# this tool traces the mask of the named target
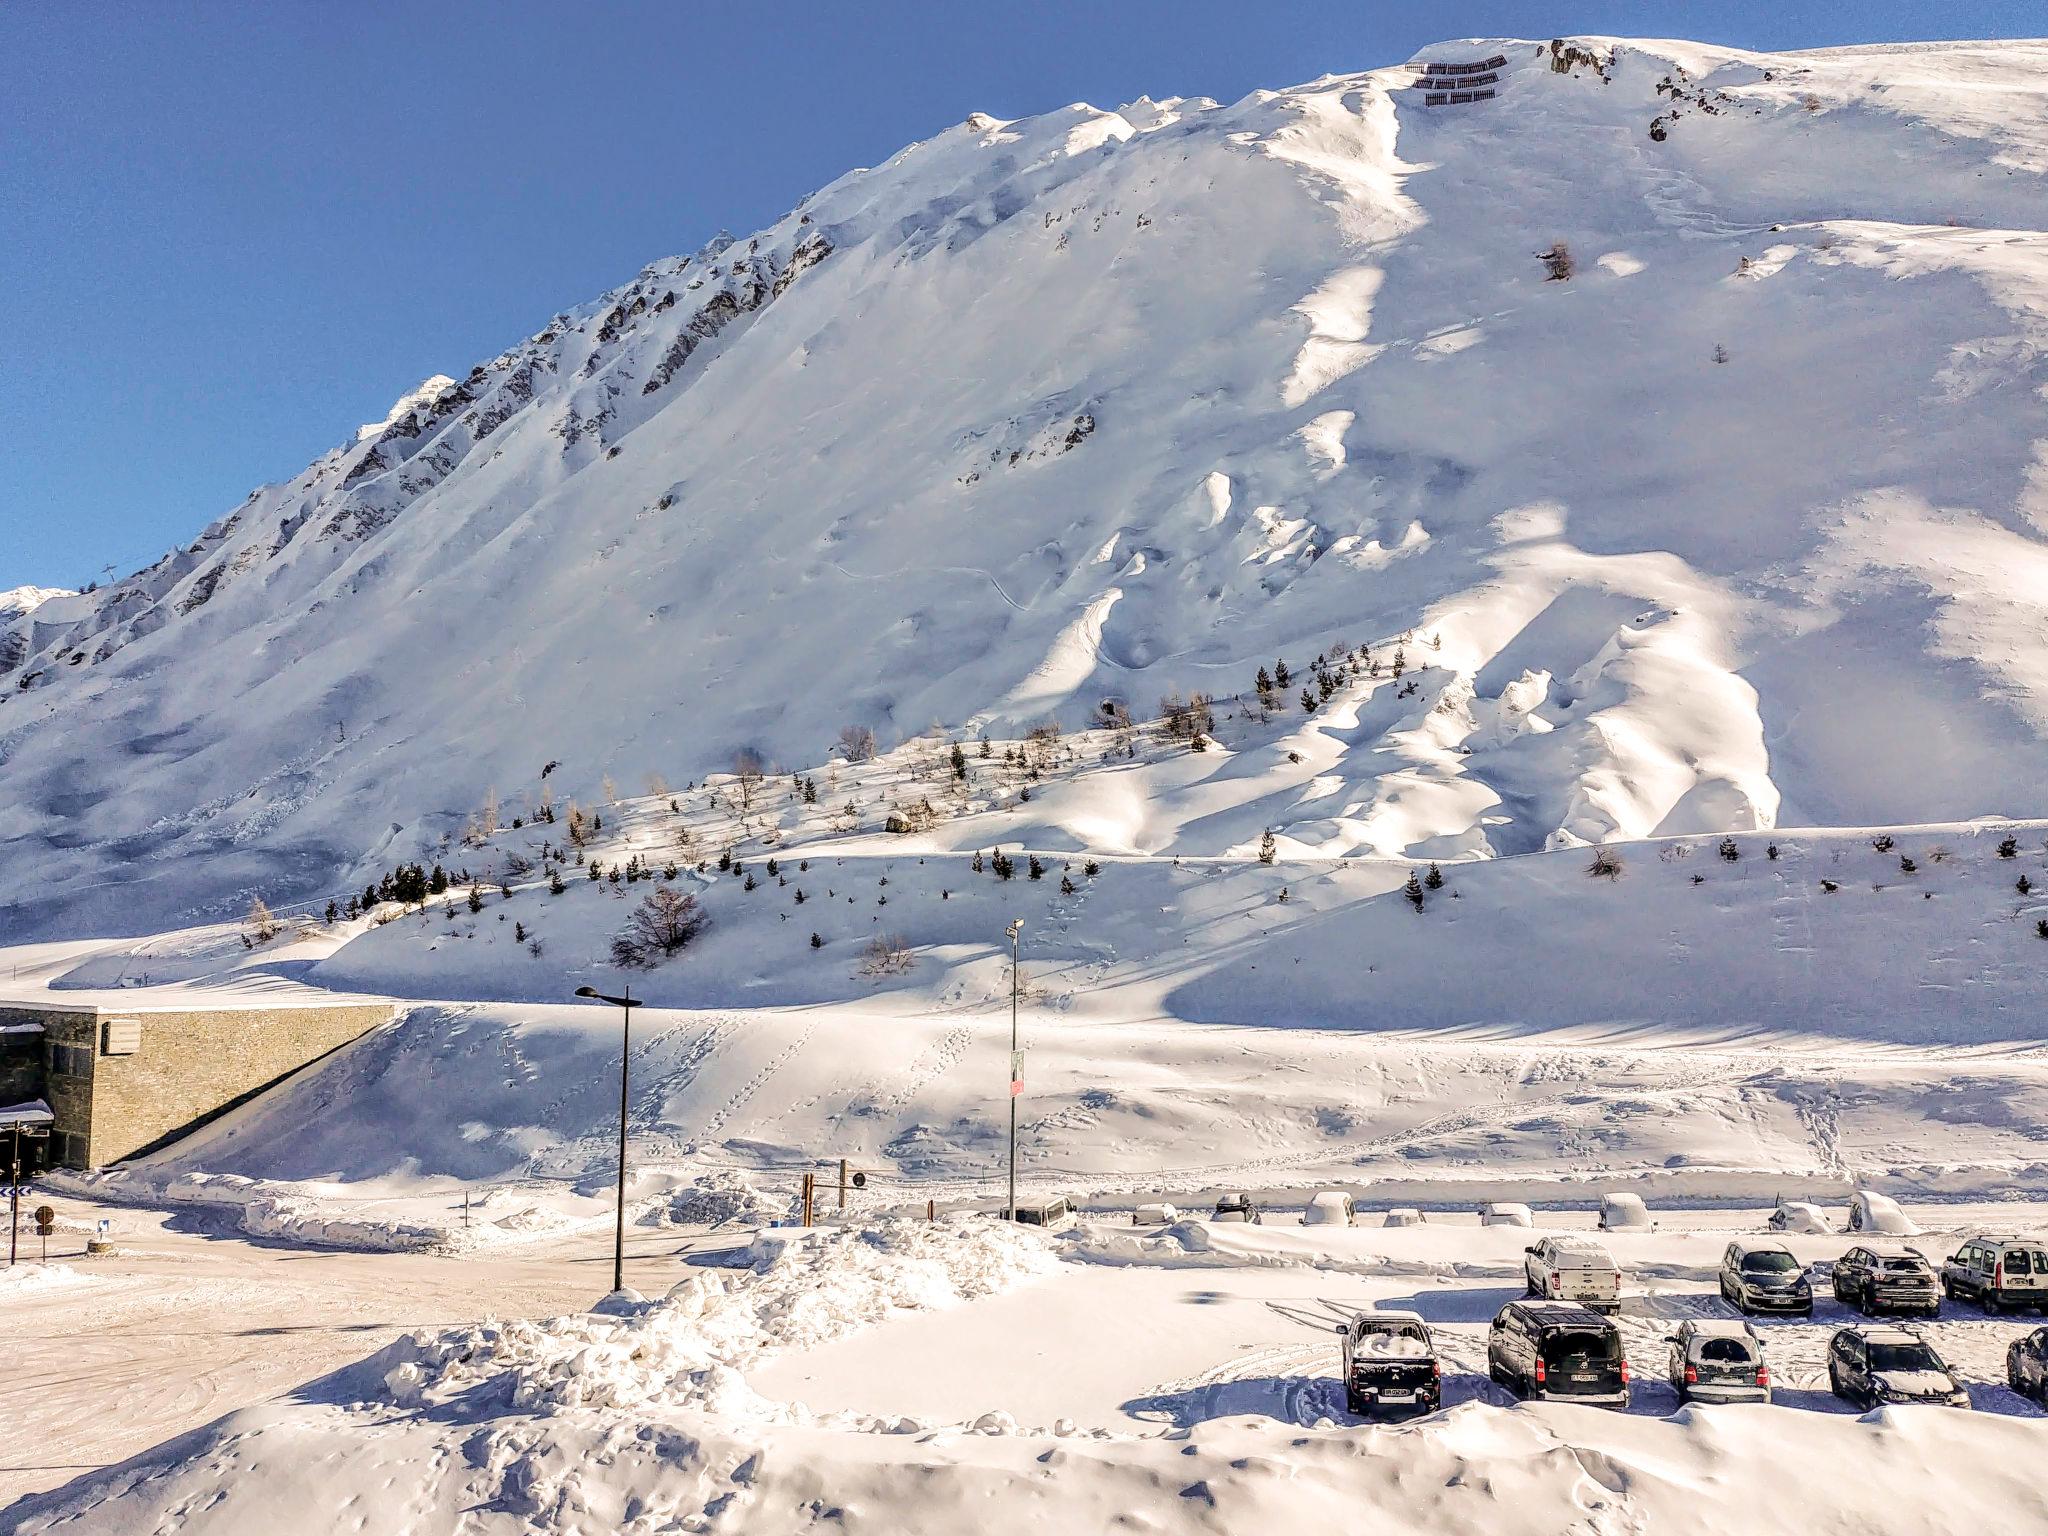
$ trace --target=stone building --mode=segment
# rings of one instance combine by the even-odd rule
[[[273,998],[158,997],[147,1003],[36,1001],[0,1004],[0,1108],[44,1101],[54,1118],[47,1154],[50,1165],[89,1170],[161,1147],[394,1017],[396,1007],[387,1001],[345,998],[310,991]]]

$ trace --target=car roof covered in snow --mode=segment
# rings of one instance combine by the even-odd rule
[[[1733,1246],[1745,1253],[1762,1252],[1791,1252],[1789,1247],[1782,1239],[1765,1237],[1746,1237],[1736,1239]]]
[[[1425,1319],[1416,1311],[1405,1309],[1395,1309],[1387,1308],[1357,1314],[1354,1318],[1354,1325],[1386,1322],[1405,1324],[1411,1323],[1426,1324]]]
[[[1842,1330],[1857,1336],[1867,1343],[1899,1344],[1927,1342],[1917,1330],[1894,1323],[1853,1325]]]
[[[1689,1332],[1698,1337],[1729,1337],[1751,1339],[1756,1337],[1754,1328],[1745,1320],[1718,1318],[1695,1318],[1685,1320],[1680,1326],[1680,1332]]]

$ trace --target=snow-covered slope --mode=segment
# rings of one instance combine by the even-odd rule
[[[963,123],[822,190],[767,230],[658,264],[444,387],[432,380],[358,437],[126,581],[0,619],[0,844],[19,879],[0,907],[5,931],[136,931],[262,891],[274,900],[325,893],[455,833],[491,790],[517,808],[551,760],[564,792],[590,794],[600,777],[694,779],[747,746],[784,765],[816,764],[841,723],[865,719],[884,738],[1095,714],[1110,697],[1147,716],[1164,693],[1247,691],[1256,665],[1365,645],[1427,667],[1419,721],[1387,677],[1254,814],[1317,851],[1486,855],[1564,842],[1769,825],[1917,821],[2039,810],[2048,781],[2048,643],[2038,619],[2048,580],[2048,325],[2048,45],[1970,44],[1764,56],[1683,43],[1452,44],[1427,58],[1506,57],[1494,100],[1428,108],[1412,67],[1328,78],[1288,91]],[[1200,818],[1150,852],[1208,851]],[[1552,282],[1537,254],[1563,241],[1577,272]]]

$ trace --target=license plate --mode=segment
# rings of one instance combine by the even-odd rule
[[[1600,1377],[1595,1373],[1572,1373],[1567,1376],[1568,1380],[1577,1383],[1588,1383],[1597,1381]]]
[[[1417,1394],[1410,1392],[1381,1392],[1377,1398],[1377,1402],[1392,1404],[1410,1404],[1416,1401]]]

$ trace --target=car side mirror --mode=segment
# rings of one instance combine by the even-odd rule
[[[1664,1341],[1668,1344],[1677,1345],[1680,1341],[1676,1334],[1665,1336]]]
[[[1504,1320],[1497,1318],[1491,1322],[1491,1328],[1496,1331],[1504,1329],[1505,1325]]]
[[[1534,1256],[1540,1252],[1538,1246],[1531,1245],[1524,1248],[1525,1254]]]

